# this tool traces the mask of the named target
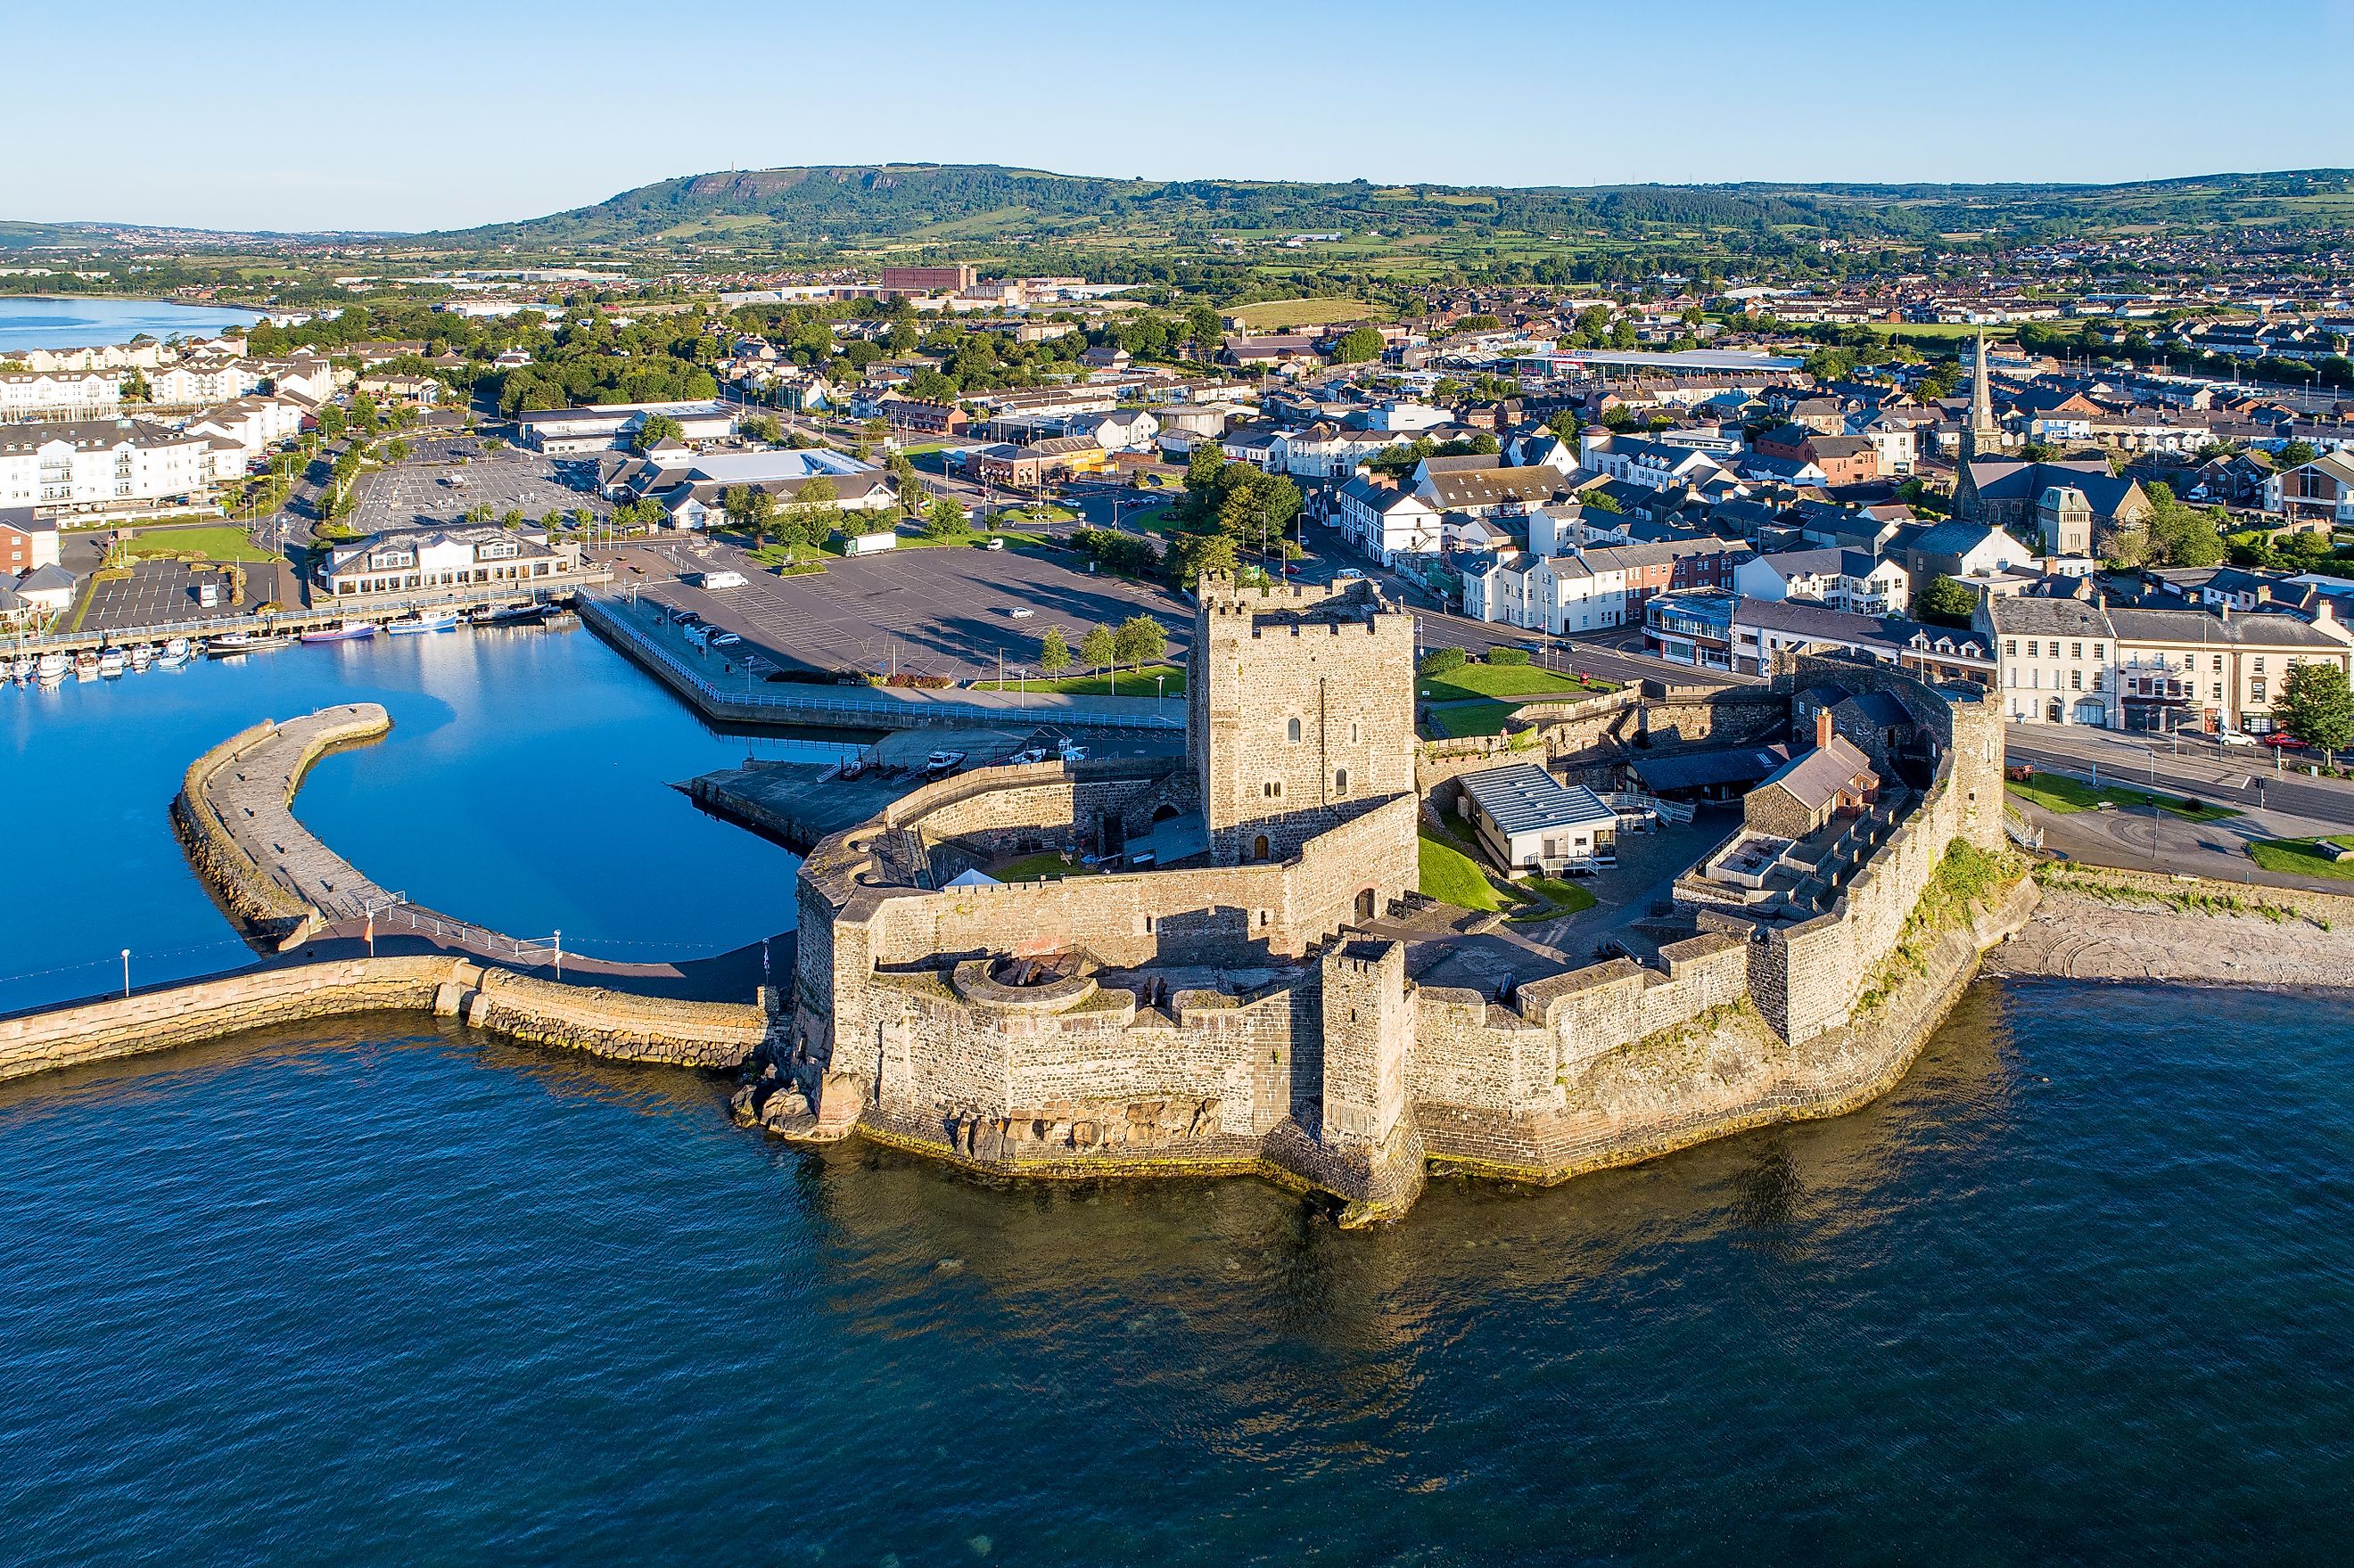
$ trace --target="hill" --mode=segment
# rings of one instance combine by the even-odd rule
[[[1711,238],[1734,253],[1829,241],[1903,247],[1946,237],[2059,238],[2096,228],[2337,228],[2354,211],[2354,174],[2342,170],[2214,175],[2110,185],[1766,184],[1532,187],[1124,179],[988,165],[928,164],[788,168],[701,175],[655,183],[567,213],[426,238],[440,243],[557,250],[670,244],[789,251],[1065,244],[1131,246],[1319,234],[1392,244],[1500,238],[1559,244]]]

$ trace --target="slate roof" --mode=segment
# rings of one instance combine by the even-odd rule
[[[1834,735],[1829,744],[1798,757],[1766,779],[1761,788],[1778,788],[1812,811],[1830,802],[1840,789],[1861,776],[1872,772],[1868,756],[1843,736]]]

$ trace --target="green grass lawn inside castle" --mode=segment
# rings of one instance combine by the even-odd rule
[[[1427,713],[1430,729],[1447,738],[1499,734],[1522,705],[1532,701],[1572,699],[1617,690],[1616,684],[1537,666],[1526,650],[1496,648],[1476,662],[1461,649],[1436,649],[1423,657],[1417,668],[1416,692]]]

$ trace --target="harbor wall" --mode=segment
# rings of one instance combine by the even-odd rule
[[[326,922],[325,915],[266,869],[250,851],[218,793],[222,774],[281,736],[280,726],[265,719],[201,754],[185,772],[182,789],[171,803],[169,817],[190,863],[254,942],[281,950],[296,946]],[[331,749],[378,738],[390,731],[390,718],[379,705],[354,704],[346,718],[313,725],[285,775],[282,805],[289,806],[307,770]],[[290,816],[281,833],[300,833],[302,843],[280,845],[280,858],[292,853],[332,853]]]
[[[429,955],[340,959],[267,968],[236,975],[0,1019],[0,1079],[159,1052],[257,1030],[371,1012],[451,1017],[511,1038],[621,1060],[713,1068],[740,1065],[766,1035],[767,1014],[761,1006],[644,997],[488,969],[466,960]]]

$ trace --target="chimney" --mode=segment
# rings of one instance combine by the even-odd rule
[[[1826,749],[1829,744],[1833,734],[1833,722],[1831,711],[1827,707],[1818,709],[1816,716],[1815,736],[1815,746],[1818,750]]]

